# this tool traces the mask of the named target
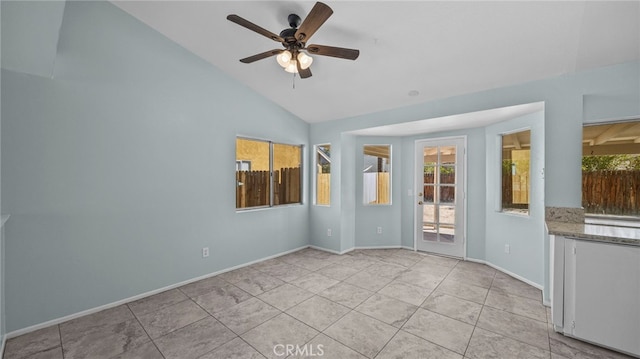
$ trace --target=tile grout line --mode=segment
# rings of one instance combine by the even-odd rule
[[[57,327],[60,340],[60,346],[62,357],[64,359],[65,359],[64,346],[63,347],[62,336],[61,329],[59,324],[56,324],[56,328]],[[6,347],[5,350],[6,352]]]
[[[368,267],[369,268],[374,265],[373,262],[372,264],[362,269],[350,276],[325,289],[325,290],[339,284],[344,283],[351,285],[357,288],[372,292],[372,294],[358,304],[353,308],[347,307],[329,298],[324,297],[319,293],[315,294],[328,300],[333,303],[339,305],[349,308],[349,311],[336,320],[330,324],[322,331],[320,333],[332,339],[350,349],[355,352],[360,354],[368,358],[368,356],[353,348],[337,339],[330,336],[324,332],[345,317],[350,314],[354,312],[364,315],[370,318],[381,322],[387,324],[383,322],[378,319],[371,317],[364,313],[357,311],[356,308],[374,296],[378,292],[371,291],[365,288],[360,287],[344,281],[345,280],[365,271]],[[385,345],[386,346],[391,339],[396,335],[399,330],[400,329],[396,328],[396,332],[392,337]],[[375,354],[377,356],[384,347]],[[355,268],[351,267],[352,268],[358,270]]]
[[[221,344],[209,351],[198,356],[199,358],[216,350],[222,346],[238,338],[254,349],[254,350],[262,355],[262,353],[255,348],[249,343],[244,340],[241,336],[232,330],[224,323],[217,318],[211,313],[210,313],[204,308],[194,301],[194,303],[207,313],[208,315],[219,323],[232,333],[236,335],[235,337]],[[254,298],[259,299],[249,293]],[[273,318],[273,317],[266,320],[265,322]],[[254,328],[252,328],[246,331],[252,330]],[[239,304],[243,302],[237,303]]]
[[[472,340],[476,330],[478,327],[477,325],[483,310],[484,310],[484,305],[482,305],[481,309],[475,324],[474,324],[472,332],[468,342],[467,346],[463,355],[463,358],[467,356],[466,355],[468,351]]]
[[[379,291],[395,280],[400,275],[396,275],[387,283],[381,288],[377,291],[372,291],[372,294],[367,298],[361,302],[347,313],[327,327],[325,330],[327,329],[343,318],[347,315],[353,312],[363,315],[373,320],[380,321],[380,322],[388,325],[396,330],[394,334],[383,346],[375,355],[376,356],[380,354],[384,349],[396,336],[401,330],[404,325],[420,308],[420,306],[415,306],[416,308],[406,321],[398,328],[379,319],[371,316],[356,309],[376,294],[384,296],[384,295],[379,293]],[[345,280],[354,276],[373,266],[376,264],[371,264],[371,265],[356,273],[349,277],[345,278]],[[354,348],[352,348],[345,343],[340,342],[338,339],[332,338],[337,341],[349,348],[363,355],[365,354],[361,353]],[[418,261],[409,267],[401,265],[400,266],[404,267],[407,269],[409,269],[417,264]],[[400,265],[382,260],[380,261],[387,264],[395,265]],[[328,298],[327,298],[334,303],[340,304]],[[365,290],[369,290],[368,289],[355,286]],[[351,284],[342,280],[341,282]],[[384,277],[388,280],[389,278]],[[340,283],[339,281],[336,285]]]
[[[129,303],[125,303],[124,305],[133,317],[143,330],[145,334],[146,334],[150,341],[153,341],[147,330],[136,315],[131,309],[129,305]],[[123,353],[119,353],[118,355],[122,354]]]
[[[486,304],[487,299],[490,291],[493,287],[493,283],[497,274],[497,270],[493,276],[491,286],[488,290],[484,302],[482,306],[481,312],[474,326],[474,331],[475,333],[475,328],[479,328],[486,331],[509,338],[523,344],[536,348],[540,348],[534,345],[525,342],[520,339],[512,337],[511,336],[496,332],[492,330],[481,327],[483,326],[478,326],[480,319],[482,313],[486,307],[512,314],[523,318],[532,319],[527,317],[522,316],[515,313],[511,313],[508,311],[497,308],[493,308],[492,306]],[[549,356],[551,352],[549,348]],[[547,338],[548,336],[548,330],[547,332]]]
[[[377,265],[390,265],[404,267],[405,271],[410,270],[419,270],[413,269],[416,265],[429,257],[425,255],[409,266],[402,265],[392,261],[388,262],[381,259],[380,257],[366,254],[366,250],[361,252],[345,254],[338,257],[345,258],[350,255],[355,261],[356,267],[342,265],[333,261],[325,266],[312,270],[303,267],[298,265],[280,260],[278,257],[273,259],[309,272],[301,277],[313,273],[329,278],[338,282],[318,292],[313,292],[287,281],[280,279],[280,276],[270,274],[258,269],[252,268],[259,272],[282,281],[284,283],[276,287],[259,294],[267,293],[280,287],[286,284],[292,285],[303,290],[310,292],[312,296],[284,310],[282,310],[267,303],[256,295],[247,292],[251,298],[255,298],[261,302],[276,309],[279,313],[265,320],[244,332],[248,332],[278,316],[284,314],[293,319],[318,332],[307,343],[311,342],[321,334],[358,353],[363,354],[346,344],[325,334],[325,331],[330,328],[346,316],[355,312],[362,315],[385,324],[396,330],[390,338],[373,357],[378,356],[398,335],[400,331],[407,334],[419,338],[449,351],[458,353],[429,340],[408,332],[403,329],[407,322],[421,309],[437,314],[462,323],[469,324],[458,319],[437,312],[433,312],[423,306],[428,299],[433,296],[446,279],[450,277],[454,270],[463,271],[468,269],[458,265],[463,262],[459,260],[452,266],[444,277],[439,280],[437,284],[422,301],[419,305],[408,303],[403,300],[385,295],[379,292],[395,281],[401,283],[411,285],[416,284],[397,280],[400,274],[390,277],[375,275],[390,281],[381,288],[374,291],[356,286],[356,288],[371,292],[371,294],[352,308],[343,305],[329,298],[320,295],[320,293],[334,286],[341,284],[354,285],[344,281]],[[553,356],[551,341],[551,331],[553,328],[549,326],[548,308],[543,306],[545,313],[545,321],[543,321],[520,314],[497,308],[487,303],[491,292],[516,299],[522,299],[538,301],[538,299],[534,299],[523,295],[512,293],[506,290],[512,287],[510,283],[505,289],[495,286],[499,271],[494,269],[489,288],[479,287],[487,290],[482,304],[454,295],[450,296],[481,305],[478,316],[473,325],[473,329],[464,351],[463,356],[469,353],[470,344],[477,328],[515,341],[524,345],[546,351],[549,357]],[[546,350],[534,345],[512,337],[508,334],[497,333],[495,331],[483,328],[480,324],[480,319],[486,308],[505,313],[529,320],[533,320],[545,324],[545,333],[547,340]],[[332,303],[348,309],[348,311],[337,319],[333,321],[323,330],[318,330],[303,321],[292,316],[287,311],[315,297],[315,295]],[[415,306],[415,310],[399,328],[387,323],[368,314],[361,312],[357,309],[376,294],[382,296]],[[205,317],[183,326],[179,328],[174,328],[169,332],[155,339],[151,338],[147,330],[141,323],[139,318],[131,309],[130,304],[135,302],[124,303],[127,309],[133,316],[136,320],[162,357],[166,359],[165,355],[160,350],[155,341],[155,340],[175,332],[195,323],[199,322],[209,317],[213,319],[236,336],[233,338],[217,346],[213,349],[200,355],[205,355],[214,351],[220,347],[238,338],[258,353],[263,354],[242,338],[241,334],[237,334],[226,325],[216,318],[213,312],[210,312],[193,299],[198,296],[190,297],[179,287],[177,287],[178,291],[186,297],[185,299],[165,307],[161,307],[148,313],[151,313],[183,303],[188,299],[206,313]],[[343,266],[358,271],[343,279],[337,279],[324,275],[318,272],[334,264]],[[61,324],[55,324],[59,337],[59,343],[63,358],[67,357],[64,352]],[[390,252],[388,255],[406,259],[406,263],[412,261],[413,257],[406,257]],[[320,261],[330,261],[326,259],[313,257],[309,253],[305,252],[300,254],[305,257],[316,259]],[[234,284],[224,279],[220,278],[222,282],[246,292]],[[361,269],[360,258],[364,261],[371,261],[371,263]],[[577,353],[589,353],[586,349],[580,348],[574,348]],[[465,282],[459,283],[472,286],[476,285]],[[521,289],[516,286],[511,289],[521,291]],[[511,280],[512,278],[505,275],[505,279]],[[415,285],[420,288],[427,289],[423,287]],[[133,347],[138,348],[143,345]],[[125,351],[117,356],[129,351]],[[512,280],[519,280],[515,278]]]
[[[133,315],[136,320],[147,336],[150,340],[150,341],[158,351],[163,358],[166,359],[165,355],[164,354],[158,347],[154,340],[149,334],[143,324],[142,324],[137,316],[129,306],[129,303],[125,304],[130,311]],[[121,354],[116,354],[119,355]]]

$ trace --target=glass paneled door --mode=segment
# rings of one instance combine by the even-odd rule
[[[464,218],[465,138],[452,138],[450,139],[424,140],[416,141],[416,222],[416,237],[415,241],[417,250],[458,257],[464,257]]]

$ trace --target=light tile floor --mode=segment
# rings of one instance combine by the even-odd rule
[[[229,272],[120,306],[11,339],[6,344],[4,358],[54,359],[97,358],[187,359],[192,358],[320,358],[527,358],[622,358],[626,356],[557,334],[550,327],[548,310],[541,305],[541,291],[486,266],[399,249],[358,250],[340,256],[313,249],[306,249]]]

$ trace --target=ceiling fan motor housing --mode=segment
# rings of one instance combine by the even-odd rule
[[[285,29],[280,32],[280,36],[286,41],[284,43],[289,46],[295,45],[297,41],[296,40],[295,36],[297,29],[301,23],[301,19],[298,15],[294,14],[290,14],[288,17],[288,21],[290,26],[290,28]]]
[[[300,26],[301,22],[301,18],[296,14],[291,14],[289,15],[288,16],[288,22],[290,27],[296,29]]]
[[[289,38],[295,40],[295,34],[297,30],[298,29],[292,28],[287,28],[289,29],[285,29],[280,32],[280,36],[288,42]]]

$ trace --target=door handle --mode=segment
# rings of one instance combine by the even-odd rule
[[[423,201],[419,201],[418,203],[419,205],[423,205]]]

